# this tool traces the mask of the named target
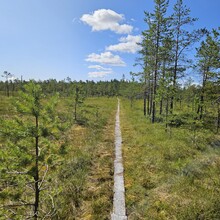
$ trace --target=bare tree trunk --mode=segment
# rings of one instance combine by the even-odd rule
[[[152,91],[151,89],[150,100],[150,104],[149,115],[153,114],[152,113],[152,110],[153,106],[152,108],[153,104],[153,98]]]
[[[166,117],[165,121],[166,119],[166,128],[165,129],[167,133],[168,125],[168,116],[169,108],[168,110],[169,106],[169,99],[167,96],[166,107],[166,114],[165,119]]]
[[[9,93],[9,83],[7,79],[6,84],[6,90],[7,96],[8,98],[10,94]]]
[[[155,60],[155,69],[154,74],[153,87],[152,102],[153,102],[152,105],[152,118],[151,122],[153,123],[155,122],[156,112],[156,102],[157,86],[157,82],[158,66],[158,60],[159,44],[159,36],[157,36],[157,41],[156,48],[157,48]],[[159,24],[158,26],[158,31],[157,31],[159,35]]]
[[[220,122],[220,105],[218,101],[218,109],[217,122],[217,134],[219,132]]]
[[[143,108],[144,114],[145,117],[146,115],[146,106],[147,92],[147,87],[146,89],[147,84],[146,86],[147,82],[146,74],[145,72],[145,76],[144,87],[144,103],[142,104],[144,104]]]
[[[39,200],[40,193],[39,184],[39,167],[38,163],[39,153],[38,144],[39,146],[39,138],[38,133],[35,138],[35,152],[36,150],[35,155],[35,174],[34,178],[35,182],[35,194],[34,211],[34,219],[38,219]],[[38,116],[36,116],[35,119],[36,119],[36,123],[35,128],[36,126],[36,132],[38,132]]]
[[[154,87],[153,92],[152,107],[152,118],[151,122],[154,123],[155,122],[156,112],[156,77],[155,78]],[[154,75],[156,76],[156,74]]]
[[[160,102],[160,116],[162,114],[163,110],[163,97]]]
[[[75,101],[74,110],[74,118],[76,122],[77,119],[77,103]]]
[[[149,72],[148,86],[148,97],[147,110],[149,117],[151,115],[152,103],[152,97],[151,92],[152,94],[151,85],[150,78],[150,74]]]
[[[199,114],[199,119],[201,120],[203,116],[203,112],[204,98],[204,92],[203,90],[200,98],[200,102],[198,107],[197,114]]]
[[[147,96],[146,95],[146,91],[144,91],[144,107],[143,105],[144,116],[146,116],[146,102]]]
[[[150,94],[148,92],[147,99],[147,112],[149,116],[150,114]]]
[[[158,57],[159,43],[159,39],[157,39],[157,49],[155,61],[155,68],[154,75],[153,86],[152,101],[152,117],[151,122],[153,123],[155,122],[156,112],[156,102],[157,86],[157,82],[158,66]]]
[[[173,78],[173,93],[176,93],[175,92],[176,86],[177,74],[177,70],[179,58],[179,48],[180,38],[179,40],[180,36],[180,25],[177,30],[176,40],[175,51],[174,65]],[[172,94],[171,98],[170,107],[170,112],[172,115],[173,111],[174,105],[173,106],[174,98],[174,94],[173,94]],[[181,20],[181,17],[180,10],[179,8],[178,24],[180,24]]]
[[[74,112],[74,118],[76,122],[77,119],[77,107],[79,99],[79,89],[80,88],[76,87],[76,95],[75,99]]]
[[[199,106],[198,107],[197,114],[199,114],[199,116],[200,120],[201,120],[203,116],[204,102],[205,89],[207,78],[206,72],[208,72],[209,70],[209,69],[208,67],[206,71],[204,69],[203,77],[203,81],[201,93]]]

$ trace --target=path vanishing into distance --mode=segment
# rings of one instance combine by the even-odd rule
[[[114,170],[114,188],[113,207],[113,212],[111,215],[111,219],[114,220],[127,220],[125,204],[125,195],[124,178],[124,174],[123,176],[124,170],[123,166],[122,151],[122,141],[120,125],[120,116],[119,118],[120,110],[120,101],[118,98],[118,106],[116,115],[115,134],[115,151]]]

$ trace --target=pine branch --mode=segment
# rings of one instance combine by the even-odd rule
[[[48,217],[52,217],[56,212],[56,211],[53,198],[50,194],[49,196],[51,200],[52,206],[52,210],[47,213],[42,219],[42,220],[48,218]]]
[[[28,174],[27,170],[26,172],[14,171],[10,171],[12,172],[5,172],[8,174],[20,174],[24,175]]]
[[[34,204],[30,203],[26,203],[24,204],[12,204],[4,205],[0,206],[0,208],[6,208],[15,207],[28,206],[34,206]]]
[[[46,169],[44,173],[44,175],[41,182],[40,182],[39,186],[39,190],[41,190],[41,187],[45,179],[46,175],[48,171],[48,165],[46,165]]]

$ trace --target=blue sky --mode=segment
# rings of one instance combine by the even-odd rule
[[[52,79],[62,80],[69,77],[73,80],[100,80],[121,79],[124,73],[127,79],[130,71],[137,71],[140,69],[133,66],[137,53],[138,47],[135,42],[140,41],[140,33],[147,27],[143,21],[144,15],[144,11],[152,11],[154,5],[152,0],[73,0],[0,0],[0,72],[7,71],[13,74],[17,78],[32,79],[39,80]],[[184,0],[185,4],[191,8],[191,15],[200,19],[195,23],[195,28],[206,27],[209,29],[220,26],[220,0]],[[174,4],[175,0],[170,0],[170,5]]]

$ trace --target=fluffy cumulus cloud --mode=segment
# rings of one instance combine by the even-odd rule
[[[140,35],[132,36],[134,35],[129,35],[126,37],[121,37],[119,40],[120,43],[119,44],[111,45],[106,48],[106,50],[110,51],[114,51],[130,53],[135,53],[142,48],[141,47],[141,46],[136,43],[140,43],[142,40],[141,36]]]
[[[95,69],[95,71],[89,72],[88,75],[90,78],[102,78],[112,73],[112,69],[110,68],[106,68],[99,65],[92,65],[87,67],[90,69]]]
[[[124,24],[120,24],[124,19],[124,15],[116,13],[115,11],[108,9],[100,9],[95,11],[91,14],[85,14],[79,19],[82,21],[90,26],[91,26],[93,31],[110,30],[116,33],[121,34],[128,34],[132,32],[133,27],[130,25]]]
[[[100,54],[93,53],[88,55],[88,56],[86,60],[86,61],[90,62],[99,63],[103,65],[120,66],[126,66],[125,62],[120,58],[121,57],[117,55],[113,55],[111,52],[107,51],[109,52],[105,52]]]

